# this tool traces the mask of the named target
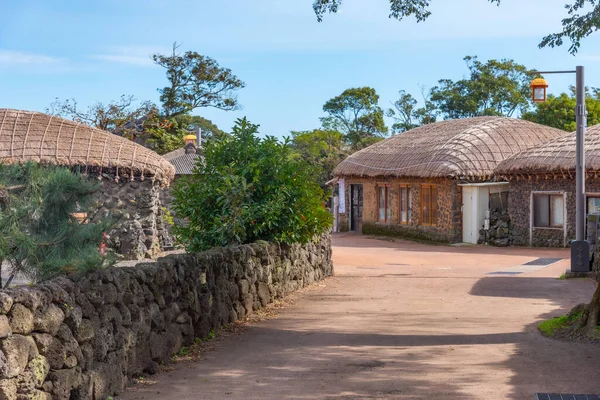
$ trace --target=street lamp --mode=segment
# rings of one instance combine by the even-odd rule
[[[531,82],[532,96],[532,101],[537,103],[538,102],[546,102],[546,97],[548,85],[547,81],[543,78],[536,78]]]
[[[584,66],[577,66],[575,71],[535,71],[538,75],[547,74],[555,74],[576,73],[576,107],[575,111],[576,117],[576,195],[576,240],[571,243],[571,272],[590,272],[589,251],[590,247],[589,243],[585,238],[585,172],[584,139],[585,135],[587,114],[585,106],[585,97]],[[546,100],[546,90],[548,85],[544,78],[536,78],[531,82],[532,98],[533,102],[541,102]]]

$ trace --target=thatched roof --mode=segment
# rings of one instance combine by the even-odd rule
[[[576,138],[575,131],[571,133],[565,133],[560,137],[540,146],[516,154],[501,163],[496,170],[497,174],[505,175],[520,174],[559,173],[573,171],[575,170],[576,157]],[[600,125],[595,125],[587,129],[584,141],[586,169],[593,171],[600,171]]]
[[[408,177],[431,178],[439,177],[469,179],[476,179],[491,176],[498,163],[518,152],[537,146],[564,134],[563,131],[522,120],[504,117],[478,117],[467,119],[449,120],[423,126],[392,137],[368,147],[350,156],[337,166],[334,172],[334,176],[375,177]]]
[[[169,162],[154,152],[129,140],[96,128],[41,113],[8,109],[0,109],[0,162],[12,163],[30,161],[55,165],[99,167],[118,170],[119,174],[125,173],[140,176],[152,177],[166,184],[174,177],[174,168]]]

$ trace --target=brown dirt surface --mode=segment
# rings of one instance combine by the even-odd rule
[[[537,324],[543,320],[566,314],[573,306],[590,300],[596,283],[587,279],[556,280],[568,267],[568,249],[545,249],[435,246],[398,240],[381,240],[353,234],[336,234],[333,241],[336,276],[293,295],[270,315],[244,323],[244,333],[221,335],[197,362],[177,362],[173,368],[151,378],[155,383],[134,386],[119,398],[124,400],[177,399],[487,399],[533,399],[536,392],[573,393],[600,393],[600,347],[594,344],[565,342],[546,338],[537,330]],[[566,259],[539,269],[531,268],[520,274],[489,274],[507,271],[539,257],[555,257]]]

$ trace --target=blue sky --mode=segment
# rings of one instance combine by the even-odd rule
[[[3,22],[0,26],[0,107],[43,111],[55,98],[76,98],[81,105],[110,101],[124,94],[133,95],[139,100],[158,100],[157,88],[166,85],[164,71],[150,60],[151,53],[168,53],[174,41],[182,43],[182,50],[194,50],[214,58],[246,82],[247,87],[239,92],[242,111],[227,112],[211,109],[197,109],[195,113],[210,119],[223,129],[229,129],[238,117],[246,116],[254,123],[261,124],[261,133],[282,136],[293,130],[318,128],[323,103],[348,87],[373,86],[381,96],[380,106],[386,108],[396,99],[398,90],[403,89],[420,98],[421,86],[431,87],[441,78],[459,79],[467,73],[462,57],[476,54],[481,60],[508,58],[536,69],[571,69],[576,65],[586,65],[588,86],[600,86],[600,33],[586,39],[576,58],[568,54],[567,47],[538,50],[537,45],[543,35],[559,29],[566,0],[503,0],[500,8],[483,0],[433,0],[433,16],[425,22],[389,20],[387,0],[345,0],[340,13],[327,16],[321,24],[317,22],[309,0],[107,0],[94,2],[65,0],[23,0],[3,3]],[[574,76],[548,76],[551,94],[565,91],[574,81]]]

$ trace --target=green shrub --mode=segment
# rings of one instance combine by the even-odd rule
[[[99,248],[103,238],[103,232],[107,231],[110,225],[108,221],[93,223],[78,220],[74,213],[87,213],[92,194],[99,189],[99,185],[66,168],[43,166],[32,163],[21,165],[0,165],[0,263],[3,259],[13,275],[19,273],[35,282],[47,279],[63,274],[75,274],[110,265],[114,262],[114,257],[99,254]]]
[[[245,118],[237,121],[231,135],[208,143],[204,151],[205,159],[197,165],[192,175],[177,182],[174,189],[174,208],[176,216],[184,220],[185,224],[174,227],[174,233],[188,251],[202,251],[210,248],[265,240],[286,243],[307,242],[316,235],[322,233],[331,227],[332,218],[323,205],[326,197],[316,180],[318,175],[306,162],[295,156],[287,139],[283,143],[270,135],[263,139],[257,137],[258,125],[251,124]]]

